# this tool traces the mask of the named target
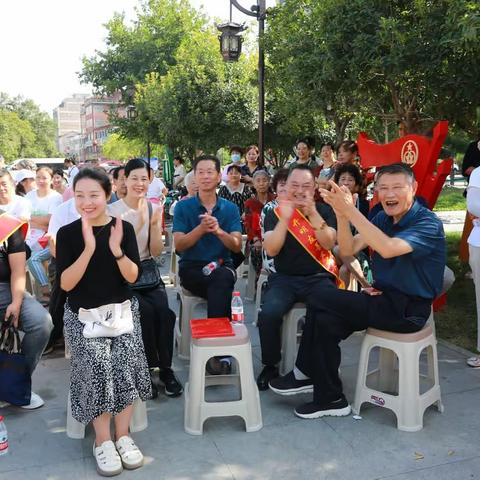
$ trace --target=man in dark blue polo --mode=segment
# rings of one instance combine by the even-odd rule
[[[174,213],[173,232],[176,251],[180,254],[179,275],[182,286],[194,294],[207,299],[208,317],[231,317],[231,299],[236,276],[230,252],[240,252],[242,243],[240,218],[237,205],[216,196],[216,189],[221,179],[220,163],[217,157],[207,155],[196,158],[193,166],[195,179],[199,189],[197,196],[183,200],[176,205]],[[201,270],[211,262],[218,262],[222,264],[208,275],[205,275]]]
[[[331,191],[321,190],[322,197],[334,209],[337,219],[337,240],[342,255],[352,255],[369,246],[374,250],[372,261],[375,289],[360,293],[335,289],[333,286],[318,292],[311,311],[307,318],[296,362],[295,371],[270,382],[270,388],[277,393],[287,395],[313,390],[313,401],[299,406],[295,410],[296,415],[303,418],[317,418],[328,415],[335,416],[349,415],[351,409],[343,393],[342,384],[338,374],[341,357],[339,343],[355,331],[363,330],[369,327],[401,333],[413,333],[423,328],[429,316],[432,301],[441,292],[446,255],[443,225],[435,214],[414,199],[417,186],[412,170],[406,164],[393,164],[380,169],[376,178],[376,189],[383,208],[370,222],[356,209],[354,200],[348,190],[331,182]],[[352,237],[350,223],[359,233]]]

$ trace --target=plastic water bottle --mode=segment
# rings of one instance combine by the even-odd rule
[[[243,304],[242,300],[240,296],[240,292],[233,292],[231,307],[232,323],[243,324],[244,320],[244,313]]]
[[[0,456],[8,453],[8,434],[7,429],[4,422],[4,417],[0,415]]]
[[[213,261],[209,263],[202,268],[202,272],[205,276],[209,276],[212,272],[223,264],[223,259],[219,259],[218,261]]]

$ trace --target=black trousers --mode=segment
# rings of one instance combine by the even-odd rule
[[[140,309],[140,320],[142,331],[142,335],[147,361],[149,368],[153,368],[158,367],[162,369],[170,368],[172,364],[174,331],[176,316],[174,312],[169,308],[164,283],[154,289],[140,291],[135,289],[134,294],[138,298]]]
[[[332,278],[323,274],[303,276],[295,276],[278,273],[273,273],[268,277],[267,289],[265,293],[263,305],[258,317],[258,323],[263,365],[275,366],[281,359],[281,329],[284,315],[289,312],[295,302],[300,302],[306,303],[308,308],[309,299],[318,295],[318,292],[335,285]]]
[[[337,400],[343,396],[342,384],[338,374],[341,358],[340,342],[356,331],[360,331],[370,327],[400,333],[410,333],[418,331],[423,328],[430,314],[431,301],[405,295],[399,292],[386,292],[378,296],[370,296],[366,294],[336,289],[333,285],[317,291],[315,297],[310,297],[305,326],[296,362],[298,368],[313,380],[314,388],[314,402],[321,404]]]
[[[182,286],[195,295],[203,298],[207,300],[207,314],[209,318],[227,317],[231,318],[231,304],[232,294],[236,278],[236,274],[233,268],[222,266],[214,270],[210,275],[206,276],[202,273],[203,266],[190,266],[188,267],[180,267],[179,271],[179,275]]]
[[[66,301],[67,295],[60,287],[60,279],[55,271],[52,282],[52,286],[50,295],[49,312],[52,318],[53,325],[53,329],[50,336],[49,345],[52,344],[63,336],[63,328],[64,306]],[[54,268],[56,263],[53,256],[50,261],[50,265]]]

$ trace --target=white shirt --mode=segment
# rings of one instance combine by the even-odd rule
[[[14,194],[12,201],[4,205],[0,205],[0,209],[12,216],[19,219],[28,221],[30,220],[32,208],[30,202],[25,198]]]
[[[178,181],[179,177],[183,179],[175,185],[176,189],[184,185],[184,179],[186,175],[186,171],[184,166],[182,165],[184,164],[179,164],[178,166],[174,168],[174,175],[173,177],[174,183]]]
[[[57,191],[51,191],[47,196],[43,197],[38,196],[37,190],[34,190],[27,193],[25,197],[30,203],[32,208],[31,215],[34,216],[43,216],[52,214],[55,208],[63,202],[62,196]],[[37,228],[30,227],[26,240],[26,242],[33,250],[34,248],[38,250],[37,246],[40,247],[38,244],[38,239],[44,236],[45,230]]]
[[[159,199],[163,197],[163,190],[166,188],[164,184],[159,178],[156,177],[155,176],[149,186],[146,197],[150,199],[152,198],[155,199]]]
[[[475,247],[480,247],[480,167],[476,167],[473,171],[470,177],[467,192],[467,211],[479,218],[473,219],[473,229],[469,236],[468,241],[469,244]]]
[[[79,168],[75,165],[73,165],[68,171],[68,186],[73,187],[73,181],[75,177],[79,172]]]
[[[76,199],[72,198],[57,206],[53,211],[51,216],[47,233],[51,237],[55,238],[59,229],[64,226],[80,218],[80,216],[75,206],[75,200]]]

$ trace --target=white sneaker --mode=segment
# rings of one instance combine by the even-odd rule
[[[96,460],[97,466],[97,472],[102,476],[114,476],[119,474],[123,471],[122,462],[113,442],[114,441],[108,440],[96,447],[95,441],[93,445],[93,454]]]
[[[118,452],[120,455],[123,466],[127,469],[135,469],[141,467],[143,464],[144,459],[143,455],[136,445],[131,437],[127,436],[122,436],[115,444]]]
[[[31,410],[39,408],[44,405],[44,401],[39,395],[32,391],[31,394],[31,399],[29,404],[24,406],[21,406],[21,408],[29,410]]]

